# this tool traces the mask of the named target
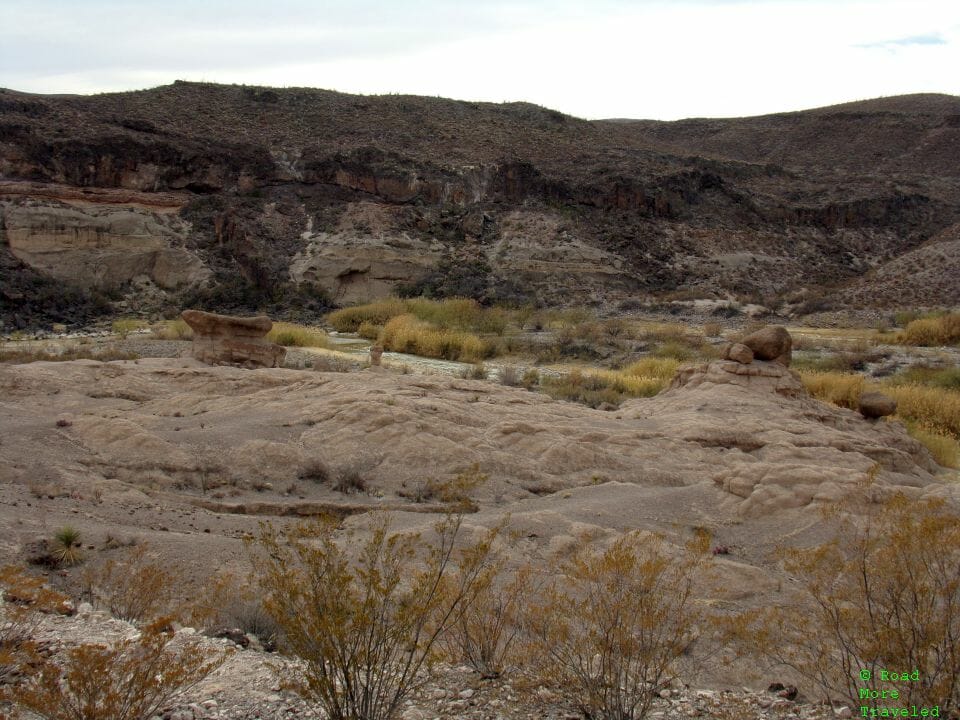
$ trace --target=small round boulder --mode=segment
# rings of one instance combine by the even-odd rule
[[[741,342],[752,350],[755,359],[766,361],[774,361],[788,367],[790,365],[792,350],[792,339],[788,331],[783,326],[766,326],[746,336]]]
[[[859,403],[859,411],[864,418],[871,419],[876,419],[895,414],[897,408],[897,404],[896,400],[882,393],[876,392],[868,392],[861,395]]]
[[[749,364],[753,362],[754,356],[754,352],[747,346],[741,343],[732,343],[727,349],[725,355],[726,359],[735,361],[742,364]]]

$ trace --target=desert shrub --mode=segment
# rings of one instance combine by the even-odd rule
[[[90,346],[92,347],[67,347],[58,352],[47,349],[10,349],[0,350],[0,362],[15,364],[21,364],[39,361],[56,362],[63,362],[81,359],[87,359],[105,362],[117,360],[135,360],[140,358],[139,354],[133,352],[120,350],[112,346],[100,347]]]
[[[331,313],[327,316],[327,320],[338,332],[357,332],[361,324],[365,322],[374,325],[384,326],[393,317],[406,313],[407,309],[403,300],[393,298],[357,306],[344,308]]]
[[[21,668],[37,660],[37,648],[33,638],[40,618],[40,613],[64,613],[70,608],[68,597],[49,588],[42,579],[29,574],[21,568],[12,565],[0,568],[0,663],[0,687],[10,681],[19,673]]]
[[[801,379],[806,389],[813,397],[845,408],[856,409],[859,404],[859,400],[864,388],[864,378],[860,375],[831,372],[801,372]]]
[[[512,366],[504,366],[500,371],[499,378],[502,385],[510,387],[518,387],[521,383],[521,377],[516,367],[511,365]]]
[[[644,717],[660,688],[671,680],[675,661],[689,648],[697,615],[690,596],[695,559],[669,559],[661,540],[628,533],[604,551],[581,551],[568,561],[560,563],[540,602],[534,602],[526,619],[540,675],[578,707],[585,717],[615,720],[632,720]]]
[[[542,390],[555,399],[581,403],[593,408],[597,408],[604,404],[616,406],[626,397],[622,385],[599,374],[599,372],[583,373],[578,370],[574,370],[566,375],[558,377],[543,377],[541,385]]]
[[[368,334],[375,327],[382,327],[397,316],[409,314],[437,329],[441,329],[488,334],[502,335],[511,322],[521,323],[530,314],[528,309],[509,310],[501,307],[483,307],[474,299],[456,297],[440,300],[418,297],[406,299],[393,298],[339,310],[330,314],[327,319],[340,332],[359,332],[366,337],[361,329],[366,325]]]
[[[409,314],[393,317],[385,326],[381,338],[382,346],[388,350],[450,360],[460,360],[466,362],[476,362],[495,354],[496,346],[472,333],[437,328]]]
[[[938,432],[951,434],[954,438],[960,439],[960,392],[917,385],[884,386],[882,391],[897,400],[897,416],[920,423],[928,429]]]
[[[895,385],[906,384],[924,385],[946,389],[960,391],[960,368],[956,367],[942,368],[935,368],[923,366],[913,366],[889,378],[888,382]]]
[[[270,331],[267,335],[267,339],[282,346],[303,347],[316,347],[325,348],[329,347],[329,342],[326,334],[322,331],[291,323],[281,322],[274,322]]]
[[[476,504],[472,498],[472,493],[489,479],[488,475],[482,472],[479,465],[475,463],[465,470],[446,480],[438,480],[429,478],[415,482],[411,490],[403,490],[399,493],[401,497],[406,497],[418,503],[437,501],[451,505],[459,511],[472,511],[476,509]]]
[[[703,325],[703,333],[705,337],[719,337],[722,333],[723,328],[721,324],[716,322],[708,322]]]
[[[960,522],[941,502],[917,502],[898,497],[887,503],[865,523],[841,522],[833,540],[820,546],[783,551],[785,568],[796,579],[801,596],[794,604],[782,603],[741,621],[740,630],[749,633],[748,646],[758,647],[798,673],[827,699],[840,699],[857,706],[867,705],[860,698],[861,690],[891,690],[890,684],[881,681],[878,670],[919,671],[919,680],[896,685],[901,696],[893,703],[899,706],[939,706],[943,715],[949,716],[960,707]],[[860,676],[861,669],[871,674],[868,680]]]
[[[467,379],[484,380],[488,378],[488,372],[485,366],[482,362],[475,362],[472,366],[465,368],[461,373],[461,377]]]
[[[523,567],[517,571],[509,581],[500,583],[492,582],[483,584],[473,601],[440,640],[452,662],[464,662],[485,679],[499,678],[507,668],[517,662],[522,638],[522,615],[531,595],[532,573],[529,567]],[[497,564],[496,574],[502,574],[502,568]]]
[[[534,368],[529,368],[523,375],[521,382],[522,386],[528,390],[531,390],[539,386],[541,378],[539,372]]]
[[[678,360],[670,358],[646,357],[629,365],[621,370],[622,374],[633,377],[654,378],[665,380],[671,379],[675,374],[680,364]]]
[[[585,372],[575,370],[564,376],[556,377],[543,377],[542,382],[542,389],[553,398],[577,402],[593,407],[598,407],[604,403],[618,405],[627,398],[652,397],[661,391],[668,383],[679,364],[672,359],[646,358],[620,371],[604,370],[593,370]]]
[[[324,484],[332,480],[333,474],[328,464],[322,458],[316,457],[306,459],[302,462],[298,470],[298,478],[311,481],[318,484]]]
[[[54,533],[51,554],[52,558],[57,565],[71,566],[80,563],[83,557],[80,532],[74,527],[67,525],[62,527]]]
[[[119,641],[110,645],[86,644],[68,649],[58,657],[44,661],[34,668],[29,679],[13,688],[10,694],[14,704],[46,720],[146,720],[158,714],[163,707],[200,682],[224,662],[225,655],[208,655],[197,644],[185,644],[175,649],[170,646],[169,621],[163,620],[144,627],[136,639]]]
[[[917,319],[908,323],[902,332],[897,334],[896,340],[899,344],[917,346],[940,346],[960,343],[960,313],[949,313],[934,317],[929,317]]]
[[[938,464],[944,467],[956,469],[960,467],[960,444],[954,436],[928,429],[922,425],[908,420],[905,424],[911,436],[922,444],[931,454]]]
[[[368,491],[374,470],[381,461],[379,456],[372,454],[360,454],[344,462],[336,467],[333,473],[333,489],[344,494],[348,494]]]
[[[111,326],[112,332],[118,335],[122,338],[126,338],[129,333],[145,328],[148,324],[146,321],[132,318],[120,318],[112,321]]]
[[[254,561],[266,599],[266,608],[281,627],[290,652],[304,661],[285,681],[305,697],[318,703],[331,720],[387,720],[395,716],[405,698],[426,681],[425,673],[434,661],[436,641],[456,622],[491,578],[490,535],[458,553],[454,550],[461,518],[452,516],[435,527],[436,539],[427,545],[418,536],[390,534],[386,518],[377,521],[353,564],[335,540],[333,523],[318,521],[281,534],[265,526]]]
[[[154,619],[168,611],[178,585],[176,576],[167,566],[152,559],[147,543],[141,543],[125,551],[118,559],[110,558],[98,567],[89,569],[83,576],[84,591],[93,603],[109,610],[114,617],[131,622]]]
[[[168,340],[188,340],[192,338],[193,334],[192,328],[182,319],[176,319],[157,323],[151,327],[151,335],[157,339]]]
[[[360,323],[357,331],[358,335],[363,338],[374,341],[378,339],[383,329],[383,326],[368,321],[364,321]]]

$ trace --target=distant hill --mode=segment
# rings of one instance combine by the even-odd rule
[[[908,95],[753,118],[586,121],[528,103],[490,104],[410,96],[361,96],[304,88],[285,89],[178,82],[145,91],[84,96],[42,96],[0,89],[0,317],[10,327],[86,319],[101,311],[172,311],[186,302],[235,311],[265,308],[277,314],[317,313],[329,306],[398,291],[472,295],[486,301],[611,304],[668,298],[732,297],[796,312],[829,307],[895,308],[901,303],[952,305],[960,304],[956,243],[937,239],[960,220],[960,98],[944,95]]]

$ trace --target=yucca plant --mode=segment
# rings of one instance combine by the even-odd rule
[[[81,536],[79,531],[75,528],[69,525],[61,528],[54,534],[54,539],[52,557],[58,565],[65,565],[70,566],[78,564],[82,560],[81,541]]]

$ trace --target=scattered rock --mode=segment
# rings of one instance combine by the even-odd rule
[[[745,344],[739,343],[732,343],[727,349],[724,355],[725,359],[733,360],[742,364],[749,364],[753,362],[754,356],[753,350]]]
[[[215,638],[220,638],[227,639],[242,648],[246,648],[250,645],[250,641],[244,632],[238,628],[230,628],[224,627],[211,630],[205,633],[208,637]]]
[[[187,310],[182,313],[182,318],[194,331],[192,355],[202,362],[213,365],[226,364],[248,367],[280,367],[286,354],[286,349],[265,339],[272,326],[272,322],[267,316],[247,317],[235,317],[195,310]]]
[[[880,392],[868,392],[862,394],[859,403],[859,411],[862,416],[868,419],[876,419],[895,414],[897,409],[897,404],[896,400]]]
[[[742,340],[742,344],[751,349],[755,358],[760,360],[777,362],[787,367],[790,365],[792,352],[792,339],[788,331],[783,326],[767,326],[748,335]]]

